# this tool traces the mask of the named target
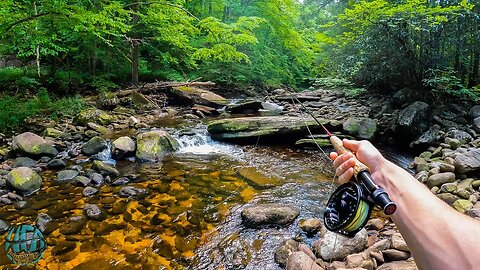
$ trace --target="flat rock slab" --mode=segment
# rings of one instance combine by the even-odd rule
[[[274,225],[281,225],[279,226],[287,225],[291,223],[297,218],[299,214],[299,210],[293,207],[287,205],[275,204],[262,204],[243,209],[241,214],[242,220],[245,226],[252,228],[258,228],[263,226]]]
[[[307,126],[311,129],[320,129],[320,128],[313,118],[307,118],[284,116],[262,116],[260,117],[246,117],[226,119],[219,120],[209,123],[207,129],[213,139],[222,140],[229,140],[253,138],[258,138],[259,136],[302,135],[307,134]],[[329,124],[329,120],[323,119],[318,119],[322,124],[327,125]]]
[[[171,88],[170,94],[175,96],[176,98],[185,102],[185,103],[196,104],[204,105],[218,108],[219,107],[225,106],[228,104],[228,100],[221,96],[209,91],[202,89],[194,87],[184,86],[180,86]]]
[[[247,168],[242,168],[238,169],[238,172],[242,177],[244,179],[251,184],[257,188],[267,188],[276,186],[280,184],[281,182],[276,178],[267,176],[257,171],[255,167],[245,167]]]

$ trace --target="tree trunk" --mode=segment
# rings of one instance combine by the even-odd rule
[[[35,52],[36,56],[36,60],[37,74],[40,79],[41,74],[40,65],[40,45],[37,45],[36,48]],[[38,16],[38,11],[37,7],[36,2],[33,3],[34,7],[35,15]],[[36,32],[38,29],[37,24],[35,27]]]
[[[131,76],[132,76],[131,80],[133,84],[137,85],[139,82],[139,44],[138,39],[134,38],[132,38],[131,41],[131,59],[132,65]],[[132,20],[132,22],[134,26],[138,23],[139,19],[138,13],[139,9],[139,7],[138,0],[133,0],[133,3],[135,3],[132,8],[135,13],[134,14]],[[133,34],[133,37],[137,35]]]

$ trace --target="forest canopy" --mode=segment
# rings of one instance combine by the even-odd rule
[[[43,87],[59,94],[70,94],[82,89],[102,91],[124,84],[160,80],[211,80],[221,84],[243,86],[272,86],[285,85],[301,88],[315,84],[327,86],[354,86],[389,92],[408,86],[424,90],[425,95],[474,98],[479,88],[480,34],[478,1],[416,0],[391,1],[297,0],[175,0],[153,1],[131,0],[91,0],[87,1],[55,0],[44,1],[22,0],[5,0],[0,3],[0,84],[3,91],[33,90]]]

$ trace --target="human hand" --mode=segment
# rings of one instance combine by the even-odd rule
[[[348,182],[352,177],[354,175],[355,157],[369,168],[373,178],[377,174],[386,161],[379,151],[369,142],[365,140],[361,141],[350,140],[344,139],[343,142],[344,147],[352,151],[355,154],[349,153],[339,155],[335,152],[330,153],[330,158],[334,161],[333,164],[336,173],[341,184]]]

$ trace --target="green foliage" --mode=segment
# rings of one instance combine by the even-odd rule
[[[56,118],[60,116],[73,116],[86,107],[86,103],[78,97],[72,98],[66,98],[54,100],[51,100],[47,92],[44,89],[39,91],[35,97],[31,98],[23,98],[20,96],[4,96],[0,98],[0,106],[3,110],[0,110],[0,132],[10,131],[13,129],[18,129],[22,127],[26,118],[39,115],[51,118]]]
[[[432,70],[427,71],[426,77],[423,81],[425,86],[429,88],[437,98],[447,98],[451,97],[458,98],[467,99],[475,101],[480,97],[478,91],[474,88],[466,88],[459,78],[455,74],[452,70]]]
[[[0,69],[0,87],[4,87],[3,91],[15,91],[33,89],[39,86],[40,84],[35,77],[34,73],[30,70],[22,68],[9,67],[7,68]]]
[[[336,90],[345,92],[347,95],[355,97],[356,96],[363,94],[367,92],[367,89],[366,89],[362,87],[355,87],[354,83],[344,78],[332,77],[324,77],[320,78],[317,78],[313,84],[313,86],[320,87],[325,87],[328,89],[336,89]]]

